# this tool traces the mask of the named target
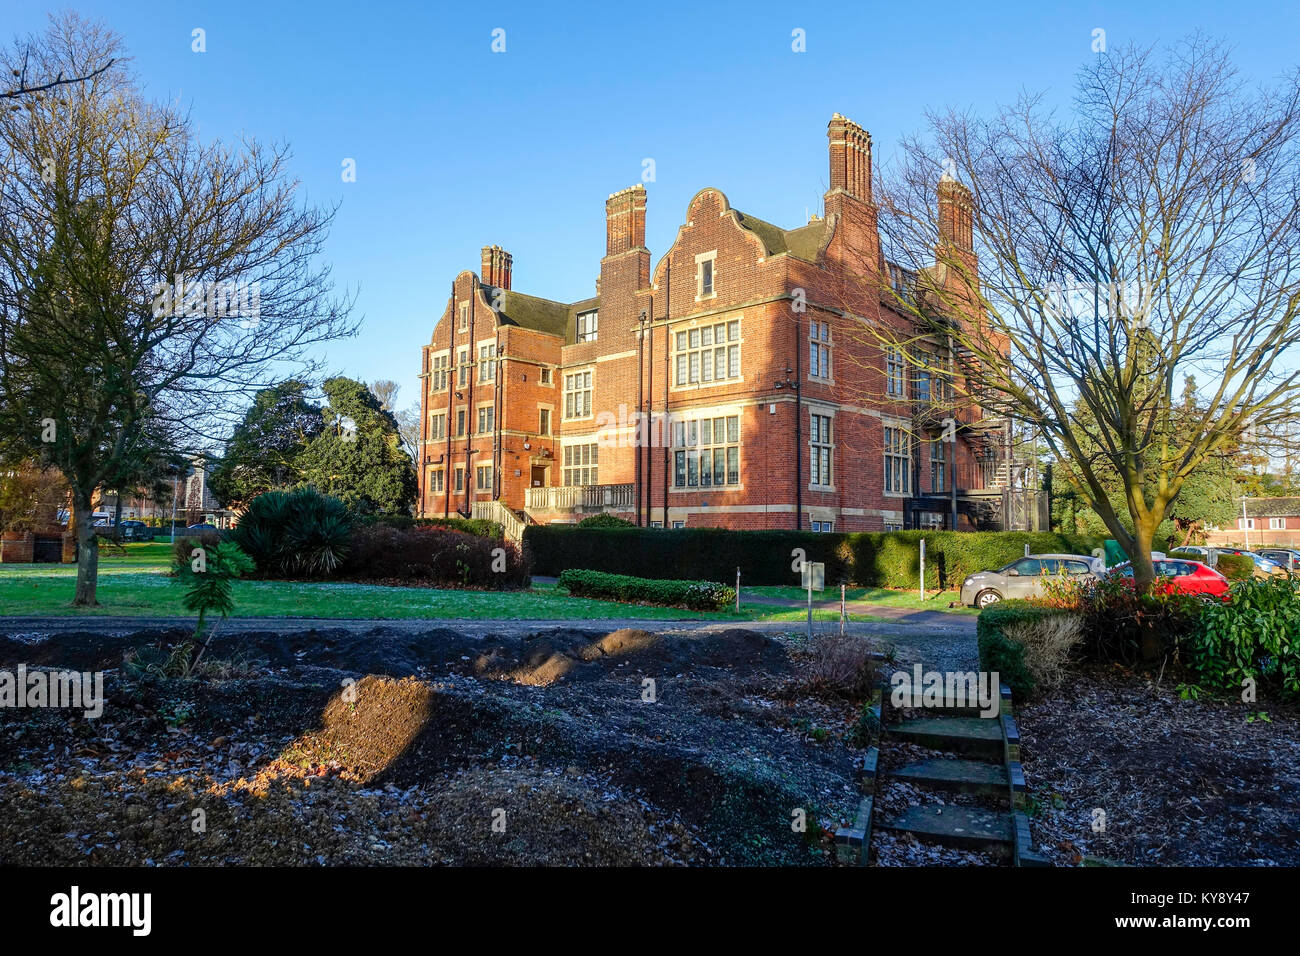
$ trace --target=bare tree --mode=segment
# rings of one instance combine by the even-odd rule
[[[32,101],[28,110],[0,112],[0,444],[40,456],[64,475],[71,488],[79,555],[75,604],[96,604],[97,550],[90,514],[95,489],[113,481],[151,435],[189,436],[188,448],[206,448],[247,399],[289,363],[315,368],[308,354],[317,343],[355,333],[350,302],[332,297],[328,269],[317,261],[333,212],[299,207],[287,172],[288,148],[245,141],[236,146],[200,141],[188,118],[173,107],[145,102],[123,62],[120,38],[103,27],[67,14],[9,56],[45,76],[87,74],[89,64],[114,63],[85,81]]]
[[[400,389],[400,385],[392,380],[378,380],[369,386],[370,390],[379,402],[382,409],[390,412],[394,412],[396,399]]]
[[[1059,118],[1030,96],[986,119],[954,111],[931,116],[928,134],[907,139],[895,169],[884,175],[877,192],[886,254],[916,275],[914,288],[881,281],[882,295],[914,322],[859,331],[920,361],[919,353],[945,343],[953,381],[969,403],[1034,429],[1066,467],[1065,476],[1132,558],[1139,588],[1152,581],[1151,541],[1189,476],[1208,460],[1238,444],[1247,428],[1280,433],[1294,418],[1300,383],[1292,356],[1300,312],[1300,88],[1295,73],[1271,88],[1247,89],[1219,45],[1196,36],[1160,57],[1152,50],[1126,49],[1100,56],[1082,72],[1073,112]],[[1211,384],[1198,390],[1192,416],[1172,427],[1181,388],[1188,374]],[[1123,492],[1117,505],[1105,491],[1117,481]]]

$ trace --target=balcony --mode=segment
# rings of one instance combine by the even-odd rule
[[[542,512],[573,514],[598,513],[608,511],[631,511],[634,507],[634,484],[625,484],[577,486],[531,487],[527,489],[526,510],[533,513]]]

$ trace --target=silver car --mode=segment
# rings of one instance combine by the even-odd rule
[[[1045,582],[1056,576],[1067,576],[1072,580],[1091,580],[1096,578],[1094,571],[1095,559],[1090,556],[1073,554],[1039,554],[1022,557],[995,571],[980,572],[967,577],[961,585],[960,600],[963,605],[983,608],[1004,599],[1040,597],[1045,593]]]

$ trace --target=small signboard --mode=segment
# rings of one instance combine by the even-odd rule
[[[813,590],[822,591],[825,587],[825,564],[821,562],[810,562],[804,561],[802,567],[802,588],[806,590]]]

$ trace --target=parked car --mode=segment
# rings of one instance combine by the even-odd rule
[[[218,530],[215,525],[208,523],[200,523],[191,525],[186,528],[186,532],[193,532],[214,531]]]
[[[1226,577],[1202,562],[1175,558],[1164,558],[1153,562],[1157,581],[1154,587],[1157,593],[1179,593],[1200,595],[1207,599],[1227,599],[1229,595],[1229,583]],[[1131,586],[1135,576],[1131,562],[1125,562],[1110,569],[1107,574],[1118,575]]]
[[[1268,576],[1285,574],[1285,569],[1279,564],[1256,552],[1237,548],[1227,547],[1216,549],[1219,554],[1229,554],[1249,557],[1254,563],[1256,576]]]
[[[1086,555],[1066,554],[1039,554],[1020,558],[997,570],[976,573],[966,578],[961,587],[960,598],[962,605],[984,608],[1004,599],[1036,597],[1045,594],[1045,584],[1054,576],[1063,575],[1075,580],[1095,580],[1094,557]]]
[[[1300,551],[1288,548],[1261,548],[1257,553],[1287,571],[1293,573],[1300,573]]]
[[[118,527],[118,538],[123,541],[152,541],[154,536],[154,529],[142,521],[134,520],[127,520],[120,523]]]

